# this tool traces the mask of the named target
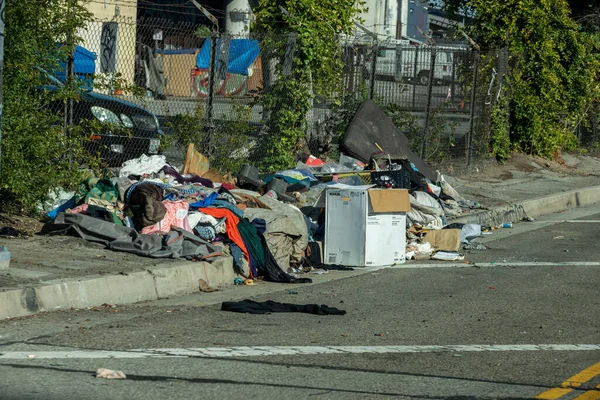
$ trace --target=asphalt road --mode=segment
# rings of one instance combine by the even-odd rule
[[[266,284],[258,288],[239,287],[235,292],[203,294],[130,306],[105,307],[98,310],[71,310],[0,322],[0,399],[296,399],[311,398],[334,399],[523,399],[527,398],[600,399],[600,363],[600,273],[600,207],[595,206],[555,215],[499,231],[484,240],[489,249],[465,254],[469,263],[409,263],[399,268],[376,270],[357,276],[321,284],[289,286]],[[289,313],[254,315],[220,311],[220,302],[233,294],[240,299],[253,292],[256,300],[324,304],[348,311],[344,316]],[[100,367],[121,370],[128,376],[126,380],[95,379],[94,372]]]

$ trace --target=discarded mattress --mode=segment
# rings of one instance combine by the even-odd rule
[[[372,154],[379,153],[378,145],[382,148],[384,153],[407,158],[427,178],[432,181],[437,181],[437,173],[423,160],[409,149],[408,139],[372,100],[366,100],[359,107],[342,140],[341,145],[345,153],[366,163],[370,160]]]

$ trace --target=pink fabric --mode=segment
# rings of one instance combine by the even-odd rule
[[[89,205],[87,204],[83,204],[67,211],[68,214],[75,214],[86,213],[88,209]]]
[[[189,203],[183,200],[173,201],[166,200],[162,202],[166,209],[166,214],[162,221],[154,225],[142,228],[141,234],[168,233],[172,227],[177,227],[192,232],[193,227],[191,227],[188,219]]]

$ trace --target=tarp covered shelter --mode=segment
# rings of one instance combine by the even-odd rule
[[[259,44],[257,40],[247,39],[231,39],[230,43],[227,67],[227,72],[246,76],[250,75],[250,69],[260,52]],[[197,68],[202,69],[209,69],[210,63],[210,55],[211,39],[206,39],[197,56],[196,60]],[[221,43],[221,38],[217,43],[217,70],[219,67],[218,61]]]

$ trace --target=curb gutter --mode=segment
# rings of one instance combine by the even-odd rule
[[[60,280],[44,282],[42,286],[0,292],[0,319],[19,317],[47,311],[53,311],[74,308],[84,308],[98,306],[104,304],[125,304],[191,294],[199,291],[199,279],[204,280],[210,287],[215,288],[231,284],[237,275],[233,268],[233,257],[223,255],[212,263],[192,262],[170,267],[157,267],[124,275],[115,275],[89,278],[81,280]]]
[[[464,216],[448,219],[449,223],[466,223],[478,224],[488,226],[496,226],[506,223],[516,222],[525,217],[536,217],[561,212],[570,209],[595,204],[600,202],[600,186],[595,186],[591,187],[578,189],[538,198],[524,201],[510,205],[498,207],[488,210],[478,211]]]

